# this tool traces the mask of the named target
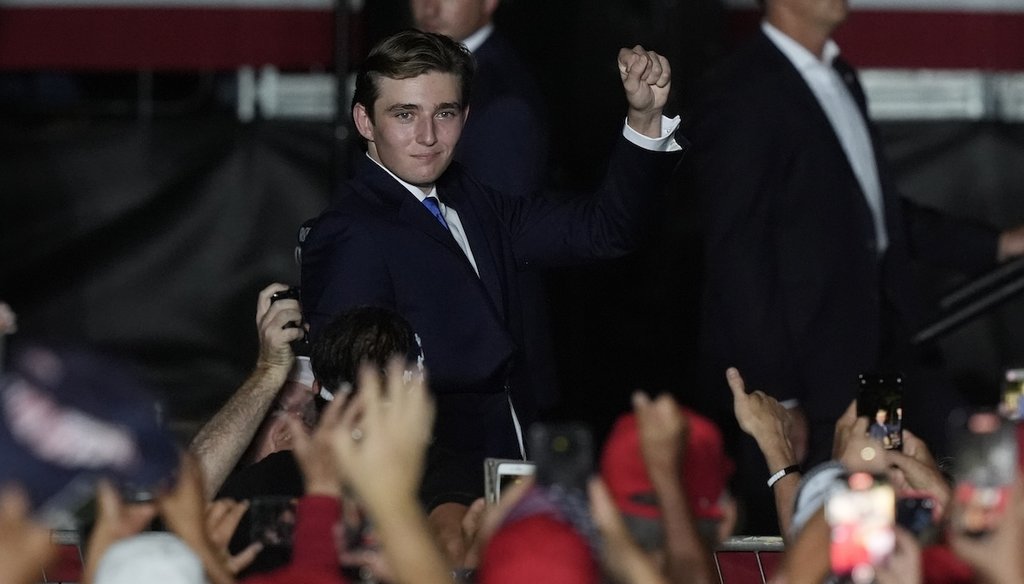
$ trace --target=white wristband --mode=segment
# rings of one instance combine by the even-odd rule
[[[772,488],[778,481],[787,475],[792,473],[799,472],[800,470],[798,465],[790,465],[780,470],[775,473],[767,480],[767,484],[768,488]]]

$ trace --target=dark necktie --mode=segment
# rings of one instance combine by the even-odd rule
[[[449,230],[448,225],[440,208],[438,199],[432,195],[423,200],[423,204],[445,229]]]
[[[867,108],[866,97],[857,77],[854,68],[847,63],[841,58],[837,58],[833,61],[832,66],[848,89],[853,97],[862,115],[867,119]]]

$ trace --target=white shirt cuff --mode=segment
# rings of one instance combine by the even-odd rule
[[[623,131],[623,136],[632,143],[642,148],[653,151],[664,152],[680,151],[682,148],[675,139],[674,135],[681,121],[679,116],[668,118],[662,115],[661,120],[661,135],[657,138],[652,138],[638,132],[625,123]]]

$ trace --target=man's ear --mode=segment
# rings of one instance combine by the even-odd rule
[[[353,105],[352,114],[355,126],[360,135],[369,142],[374,142],[374,128],[372,119],[369,114],[364,105],[359,102]]]
[[[271,426],[268,433],[268,440],[271,450],[268,454],[292,448],[292,440],[290,428],[286,421],[288,413],[281,413],[271,422]]]

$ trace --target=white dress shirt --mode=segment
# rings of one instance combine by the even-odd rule
[[[489,23],[476,31],[461,42],[471,53],[475,53],[480,46],[487,40],[494,30],[493,24]]]
[[[826,115],[843,149],[863,192],[873,218],[877,251],[880,256],[887,248],[888,243],[881,187],[873,148],[866,122],[855,101],[838,73],[831,65],[839,53],[839,47],[830,39],[826,42],[823,52],[823,57],[819,59],[796,41],[767,22],[761,22],[762,30],[799,72],[815,96]]]

